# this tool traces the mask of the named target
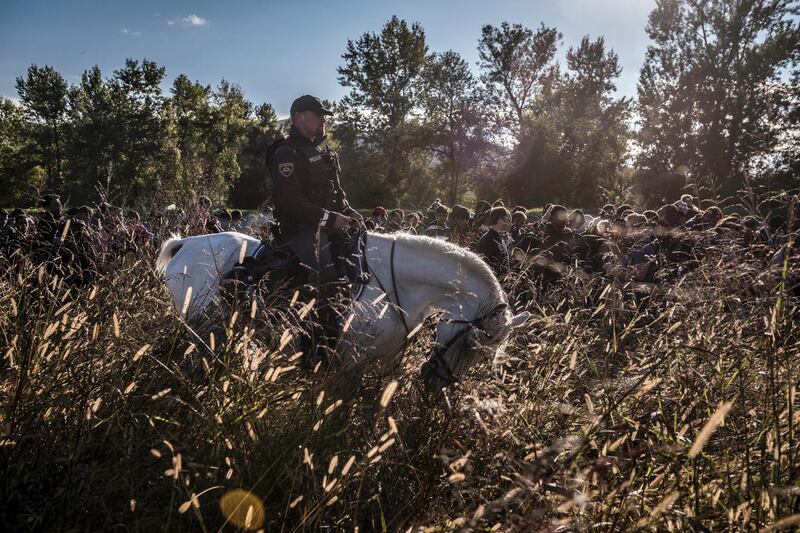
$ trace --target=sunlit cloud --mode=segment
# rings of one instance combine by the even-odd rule
[[[171,26],[204,26],[207,24],[207,20],[195,14],[190,14],[190,15],[183,17],[168,20],[167,24]]]
[[[120,32],[122,34],[136,36],[140,36],[143,34],[139,31],[132,31],[127,28],[123,28]]]

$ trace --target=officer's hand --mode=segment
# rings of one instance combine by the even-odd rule
[[[331,215],[334,219],[331,228],[333,230],[339,230],[347,227],[351,224],[352,218],[336,213],[331,213]]]

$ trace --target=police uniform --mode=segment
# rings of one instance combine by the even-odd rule
[[[357,211],[350,207],[339,181],[340,168],[337,154],[328,148],[323,149],[319,146],[324,139],[315,140],[307,139],[293,126],[288,137],[274,144],[268,152],[268,163],[273,186],[274,214],[280,225],[283,238],[304,265],[310,282],[315,285],[333,280],[336,276],[336,270],[332,264],[330,245],[330,240],[337,215],[361,218]],[[332,115],[317,98],[307,95],[297,99],[292,105],[291,112],[312,111],[328,115]]]

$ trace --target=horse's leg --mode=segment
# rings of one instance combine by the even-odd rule
[[[341,355],[342,360],[340,365],[330,371],[325,380],[323,388],[328,394],[337,399],[348,402],[355,398],[360,390],[361,386],[361,379],[366,366],[355,354],[346,353]]]

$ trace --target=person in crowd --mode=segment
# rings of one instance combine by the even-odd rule
[[[769,217],[763,225],[758,231],[756,235],[756,242],[773,247],[781,246],[785,236],[784,232],[786,225],[786,218],[780,215],[774,215]]]
[[[2,227],[0,227],[0,257],[8,258],[10,254],[9,244],[15,239],[16,232],[15,223],[15,218],[11,216],[4,210],[2,210],[2,215],[0,215],[2,219]]]
[[[434,201],[427,209],[424,216],[421,221],[422,226],[425,228],[434,222],[436,218],[436,212],[439,207],[443,205],[440,199],[436,198]]]
[[[33,240],[35,244],[34,255],[35,262],[44,262],[52,258],[52,248],[61,219],[63,211],[62,204],[58,195],[54,194],[46,194],[40,199],[39,204],[40,209],[35,216],[35,231]]]
[[[193,207],[187,214],[187,226],[186,231],[188,236],[201,235],[211,233],[217,233],[221,231],[216,220],[210,213],[211,205],[211,201],[208,196],[202,195],[198,199]]]
[[[449,238],[451,242],[460,245],[466,245],[469,237],[470,229],[470,214],[468,209],[461,205],[457,204],[451,209],[450,213],[448,225],[450,229],[450,234]]]
[[[477,232],[482,236],[489,228],[487,222],[488,214],[491,208],[491,204],[484,200],[481,200],[476,203],[474,216],[472,218],[472,230]]]
[[[402,231],[405,214],[403,210],[398,208],[392,210],[389,219],[389,221],[386,226],[386,231],[392,233]]]
[[[683,194],[680,199],[673,204],[687,221],[688,220],[697,215],[702,211],[696,206],[695,198],[689,194]]]
[[[658,247],[659,243],[652,231],[648,231],[628,249],[623,262],[624,266],[629,268],[629,276],[633,281],[642,282],[652,282],[658,267]]]
[[[629,214],[635,212],[630,205],[626,204],[622,204],[616,208],[615,212],[612,218],[612,222],[624,222],[625,217]]]
[[[241,232],[244,228],[245,222],[242,211],[238,209],[234,209],[230,211],[231,221],[229,229],[230,231],[234,231]]]
[[[63,208],[59,196],[52,194],[47,194],[39,202],[40,211],[36,213],[36,237],[39,242],[44,245],[52,243],[56,235],[56,231],[62,216]]]
[[[138,246],[145,245],[152,241],[153,234],[149,230],[146,225],[142,223],[140,214],[134,210],[129,210],[126,214],[125,221],[133,244]]]
[[[616,209],[614,205],[609,203],[604,205],[601,209],[600,213],[600,217],[609,220],[615,218]]]
[[[426,236],[437,238],[449,239],[450,235],[450,229],[447,224],[448,213],[448,209],[445,205],[440,205],[436,208],[434,221],[426,227],[425,232]]]
[[[748,246],[754,243],[758,232],[762,224],[760,220],[755,216],[749,215],[741,218],[740,223],[742,230],[741,236],[742,244]]]
[[[658,224],[663,232],[666,231],[671,231],[682,226],[684,217],[676,207],[672,204],[666,204],[659,208],[656,212],[658,216]]]
[[[415,235],[417,234],[417,230],[420,221],[420,217],[418,213],[410,212],[405,217],[404,231],[410,234]]]
[[[70,284],[77,286],[86,285],[94,276],[96,269],[97,250],[101,244],[91,224],[93,211],[88,205],[69,209],[58,229],[54,242],[54,253],[61,259],[62,272]]]
[[[517,242],[525,231],[525,227],[528,220],[526,211],[513,211],[512,214],[512,225],[510,231],[510,235],[513,242]]]
[[[648,226],[648,221],[646,217],[642,214],[632,212],[626,215],[624,219],[627,233],[631,233],[636,232],[644,227]]]
[[[11,217],[14,222],[8,226],[8,236],[5,243],[6,251],[5,249],[6,257],[11,257],[14,253],[22,254],[26,254],[32,251],[36,243],[34,237],[33,232],[34,220],[20,209],[15,209],[12,213]]]
[[[543,252],[556,262],[567,264],[571,263],[572,256],[571,251],[573,243],[574,235],[573,231],[568,227],[568,218],[569,212],[564,206],[558,205],[552,205],[543,218]]]
[[[231,224],[231,216],[229,212],[226,208],[220,208],[213,213],[213,218],[220,231],[219,232],[229,231]],[[215,233],[215,231],[211,231],[211,233]]]
[[[476,250],[492,268],[496,275],[501,276],[510,270],[510,264],[508,250],[505,239],[511,228],[511,214],[505,207],[499,206],[491,209],[486,220],[490,227],[482,236],[478,242]]]
[[[696,230],[707,230],[715,227],[718,222],[722,220],[723,214],[719,207],[715,206],[710,206],[704,211],[696,214],[685,223],[686,227]]]
[[[166,237],[165,226],[165,217],[163,213],[159,211],[154,210],[149,213],[145,224],[147,229],[153,236],[153,244],[155,245]]]
[[[104,220],[109,214],[110,206],[108,202],[103,201],[98,204],[96,209],[93,214],[90,223],[95,230],[100,230]]]
[[[587,221],[586,217],[581,209],[576,209],[569,213],[568,223],[568,227],[574,232],[580,234],[585,233],[587,226]]]
[[[659,217],[657,212],[653,210],[645,210],[642,214],[647,220],[649,224],[654,225],[658,223],[658,221]]]
[[[386,231],[385,225],[386,225],[388,218],[387,212],[385,208],[381,206],[376,206],[368,220],[368,223],[372,226],[369,228],[375,231],[382,232]]]

